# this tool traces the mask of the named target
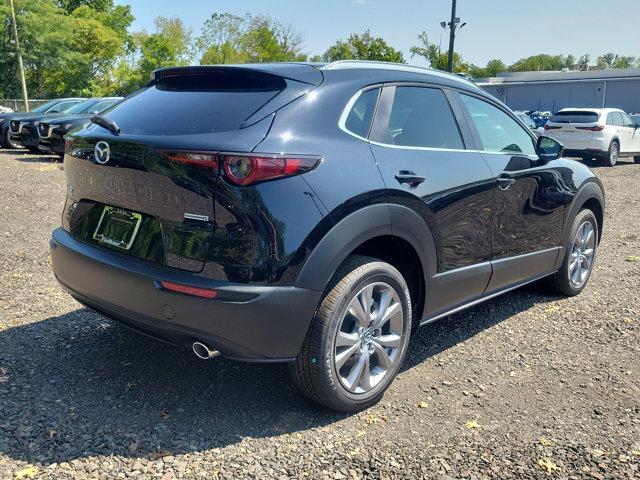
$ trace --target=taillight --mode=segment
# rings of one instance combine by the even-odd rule
[[[602,125],[595,125],[597,126],[583,127],[577,127],[575,128],[581,130],[596,131],[600,131],[604,130],[605,127]]]
[[[220,154],[220,160],[225,176],[229,181],[237,185],[244,186],[268,180],[292,176],[304,173],[309,171],[316,167],[320,159],[315,157],[273,156],[258,156],[227,154]]]
[[[173,162],[181,164],[200,168],[213,171],[218,171],[218,155],[214,153],[184,152],[163,152],[163,155],[168,159]]]
[[[321,158],[317,156],[276,154],[251,154],[229,153],[160,151],[162,155],[172,162],[206,170],[218,172],[231,183],[240,186],[246,186],[262,182],[301,174],[313,170],[320,162]]]
[[[557,129],[561,129],[563,127],[559,126],[553,126],[546,124],[545,124],[544,128],[545,132],[547,130]]]

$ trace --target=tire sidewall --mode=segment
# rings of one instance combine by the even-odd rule
[[[562,266],[562,273],[563,279],[573,295],[579,294],[587,285],[590,279],[595,263],[597,259],[599,231],[598,224],[594,214],[591,210],[586,209],[579,212],[575,217],[566,248],[565,259]],[[570,279],[569,265],[571,252],[573,247],[573,242],[577,233],[579,228],[586,219],[590,221],[594,229],[595,240],[594,249],[594,253],[590,270],[584,284],[578,288],[574,286]]]
[[[620,153],[619,146],[618,142],[614,140],[615,141],[612,141],[609,148],[608,155],[606,159],[609,166],[614,166],[616,165],[619,158]],[[617,156],[614,161],[612,158],[612,154],[614,146],[615,145],[617,149]]]
[[[406,354],[411,327],[412,310],[409,291],[405,281],[399,272],[389,265],[377,262],[378,266],[350,284],[331,313],[330,319],[323,344],[322,359],[326,385],[342,404],[353,404],[356,409],[358,406],[373,403],[381,396],[398,373]],[[341,324],[349,304],[355,295],[367,285],[376,282],[384,282],[391,286],[397,293],[402,303],[404,320],[401,344],[401,349],[394,367],[393,371],[387,373],[383,380],[370,391],[362,394],[354,394],[347,391],[341,383],[334,365],[334,347],[337,330]]]

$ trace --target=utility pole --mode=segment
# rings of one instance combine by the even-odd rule
[[[454,43],[455,42],[456,16],[456,0],[452,0],[451,20],[449,24],[450,30],[449,46],[448,59],[448,65],[447,70],[452,73],[453,69]],[[15,25],[15,19],[14,22]]]
[[[13,0],[10,0],[14,39],[15,40],[18,63],[22,89],[25,111],[29,112],[28,96],[24,69],[21,51],[19,41],[17,25],[14,4]]]

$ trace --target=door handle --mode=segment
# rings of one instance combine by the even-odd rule
[[[410,188],[415,188],[426,180],[426,178],[422,176],[417,175],[413,172],[405,170],[401,170],[395,175],[395,179],[402,184],[408,184]]]
[[[516,182],[516,180],[509,175],[504,173],[500,175],[497,178],[498,185],[501,190],[506,190],[510,188],[510,186]]]

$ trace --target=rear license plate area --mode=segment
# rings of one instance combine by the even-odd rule
[[[129,250],[134,242],[142,221],[142,215],[138,213],[133,212],[116,207],[108,206],[104,206],[103,210],[92,238],[100,243],[124,250]]]

